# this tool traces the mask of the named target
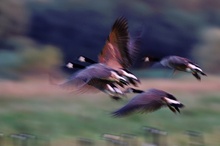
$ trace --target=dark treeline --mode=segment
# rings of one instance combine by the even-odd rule
[[[25,4],[26,8],[29,13],[28,18],[28,26],[27,24],[25,34],[32,39],[42,44],[49,44],[60,48],[64,55],[64,62],[73,61],[79,55],[83,54],[97,61],[97,55],[102,48],[108,35],[112,25],[117,18],[124,15],[128,20],[131,33],[132,36],[136,36],[141,34],[140,57],[147,55],[162,57],[168,55],[177,55],[192,58],[191,51],[195,45],[199,40],[199,33],[205,26],[220,26],[220,12],[218,11],[219,5],[217,0],[211,0],[208,6],[206,2],[196,1],[176,1],[170,0],[164,1],[158,0],[154,1],[150,0],[126,1],[106,1],[104,2],[100,0],[92,1],[87,0],[81,1],[74,0],[69,2],[68,0],[62,1],[54,0],[53,2],[48,0],[40,1],[27,1]]]
[[[130,29],[135,37],[138,31],[142,31],[141,44],[141,55],[151,55],[160,57],[168,55],[180,55],[186,57],[190,57],[191,48],[198,42],[198,33],[203,26],[210,25],[219,25],[220,23],[219,14],[213,10],[206,13],[196,13],[175,7],[170,9],[166,4],[158,12],[152,3],[147,1],[143,3],[142,9],[140,12],[140,7],[132,7],[133,3],[131,2],[125,5],[118,3],[118,7],[110,6],[114,12],[107,12],[100,10],[99,14],[97,10],[89,9],[89,4],[85,4],[81,5],[81,10],[75,8],[64,10],[65,9],[54,8],[49,5],[45,6],[44,10],[39,11],[39,10],[32,11],[30,30],[28,34],[30,37],[42,43],[49,44],[53,44],[59,46],[63,52],[66,60],[72,60],[82,54],[89,56],[94,59],[97,59],[97,55],[102,48],[113,23],[117,17],[124,15],[128,18]]]

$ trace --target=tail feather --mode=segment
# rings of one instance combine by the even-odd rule
[[[176,112],[177,111],[178,113],[180,113],[180,111],[179,108],[183,108],[185,106],[182,103],[179,103],[179,104],[170,104],[171,107],[172,107],[172,109],[170,108],[173,112]],[[173,109],[174,108],[174,109]],[[172,109],[173,109],[173,110]],[[174,111],[173,111],[174,110]]]
[[[130,83],[134,86],[137,87],[138,86],[136,81],[131,78],[128,78],[129,82]]]
[[[196,79],[200,81],[201,79],[201,78],[197,72],[193,72],[192,74]]]
[[[203,72],[201,72],[202,75],[206,76],[208,75]]]
[[[172,103],[174,104],[170,104],[171,106],[180,108],[184,108],[185,107],[182,103],[176,104]]]
[[[118,101],[122,100],[123,99],[117,96],[110,96],[113,100]]]
[[[202,75],[206,76],[208,75],[203,72],[200,72]]]
[[[207,74],[205,74],[200,68],[198,69],[199,68],[195,69],[196,72],[201,74],[202,75],[207,76]]]

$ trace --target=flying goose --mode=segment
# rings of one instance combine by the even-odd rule
[[[130,38],[128,30],[128,23],[126,18],[124,17],[119,17],[115,22],[112,27],[112,29],[109,35],[103,48],[98,56],[98,62],[106,65],[118,71],[119,73],[128,78],[129,82],[135,86],[139,83],[140,83],[140,80],[133,74],[129,71],[127,70],[133,65],[138,49],[137,51],[137,46],[139,39],[134,39]],[[77,59],[81,62],[87,62],[92,64],[97,62],[89,58],[84,56],[81,56]]]
[[[177,70],[187,72],[192,73],[192,74],[197,80],[201,80],[201,78],[199,74],[204,75],[202,76],[207,76],[198,65],[194,63],[190,60],[189,59],[178,56],[166,56],[168,57],[161,58],[147,57],[145,58],[145,62],[160,62],[160,64],[166,67],[168,67],[172,69],[173,69],[173,73]]]
[[[120,97],[124,96],[124,93],[114,84],[116,84],[123,87],[123,86],[128,85],[128,84],[127,80],[120,75],[117,71],[103,64],[98,63],[86,67],[75,63],[71,63],[69,62],[66,66],[69,68],[80,68],[81,70],[72,75],[72,76],[62,83],[59,86],[66,89],[80,93],[91,92],[96,92],[101,91],[108,94],[109,95],[114,99],[120,99]]]
[[[139,94],[132,98],[126,105],[119,109],[113,112],[112,113],[113,116],[117,117],[121,117],[129,115],[135,112],[146,113],[152,112],[158,110],[162,107],[166,107],[167,106],[171,111],[175,113],[177,112],[181,113],[180,112],[179,108],[183,108],[185,106],[181,103],[172,95],[171,94],[161,90],[155,89],[153,88],[146,91],[144,91],[132,88],[129,88],[125,91],[123,92],[128,93],[139,93]]]
[[[119,91],[116,85],[122,86],[122,87],[131,83],[135,85],[138,84],[135,82],[141,82],[132,73],[126,70],[127,67],[131,65],[131,59],[128,53],[128,47],[133,45],[132,42],[129,42],[128,27],[127,20],[123,17],[117,19],[113,25],[112,30],[109,35],[105,45],[99,56],[99,61],[98,63],[88,58],[82,57],[78,59],[82,62],[88,62],[92,63],[92,64],[74,74],[68,79],[63,83],[61,85],[62,87],[67,88],[75,88],[82,93],[87,91],[87,92],[91,91],[95,88],[110,94],[115,93],[120,93],[120,89]],[[71,63],[67,65],[71,68]],[[122,77],[126,75],[126,78]],[[115,92],[109,92],[113,90]],[[125,79],[128,78],[128,82],[127,79]]]

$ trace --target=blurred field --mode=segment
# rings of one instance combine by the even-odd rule
[[[220,53],[220,0],[214,0],[146,0],[108,1],[98,0],[94,1],[84,0],[1,0],[0,5],[0,145],[27,146],[27,144],[21,143],[17,144],[7,143],[10,134],[27,133],[42,137],[48,146],[50,141],[52,146],[69,145],[75,145],[77,139],[82,137],[94,140],[96,146],[102,146],[106,143],[101,137],[103,133],[119,135],[123,133],[128,133],[136,135],[139,144],[152,141],[150,137],[146,138],[142,126],[152,126],[168,132],[168,146],[189,145],[189,139],[186,133],[186,129],[204,133],[206,146],[216,146],[220,145],[219,137],[220,133],[220,79],[219,75]],[[119,119],[111,117],[110,113],[125,104],[133,95],[129,95],[127,99],[119,102],[113,101],[103,93],[78,95],[64,91],[50,84],[47,77],[42,75],[57,69],[70,73],[74,72],[64,67],[67,62],[75,62],[80,55],[84,55],[96,61],[97,57],[102,48],[114,21],[121,16],[125,16],[128,20],[131,38],[141,35],[137,60],[134,64],[134,68],[139,69],[144,66],[142,58],[147,56],[162,57],[170,55],[178,55],[191,59],[200,65],[205,72],[217,75],[204,77],[200,83],[191,75],[184,73],[170,77],[171,71],[152,71],[147,72],[140,70],[134,72],[137,76],[148,77],[142,80],[141,89],[158,88],[174,94],[186,107],[179,116],[172,113],[167,109],[162,109],[156,112],[146,115],[137,114],[129,117]],[[151,67],[157,69],[156,65]]]
[[[73,145],[76,138],[83,137],[95,140],[96,145],[103,145],[103,141],[100,136],[105,133],[109,133],[119,135],[123,133],[130,133],[138,136],[138,142],[144,142],[144,132],[141,126],[150,126],[159,128],[168,132],[168,143],[174,145],[188,145],[188,136],[185,134],[186,130],[192,130],[204,133],[206,145],[218,146],[220,142],[218,138],[220,134],[220,96],[219,92],[220,82],[220,77],[205,77],[200,83],[191,76],[186,77],[171,79],[143,79],[140,89],[157,88],[162,89],[174,94],[178,99],[187,106],[183,109],[181,115],[171,113],[167,108],[150,114],[138,114],[124,118],[115,118],[111,117],[110,112],[118,108],[128,101],[133,95],[129,95],[125,100],[118,102],[113,101],[108,97],[102,93],[98,94],[92,94],[76,95],[68,93],[49,84],[48,79],[29,79],[17,82],[4,80],[0,82],[0,131],[6,134],[17,133],[29,133],[51,139],[51,145],[62,145],[65,143],[68,145]]]

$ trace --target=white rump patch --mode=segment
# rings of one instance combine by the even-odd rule
[[[128,81],[126,79],[118,75],[116,72],[112,71],[111,72],[111,76],[117,80],[121,80],[119,79],[126,81]]]
[[[107,83],[107,87],[109,91],[115,93],[115,90],[108,84]]]
[[[133,79],[138,80],[137,77],[132,74],[125,71],[126,70],[121,70],[123,75],[125,76]]]
[[[116,93],[121,94],[123,94],[123,92],[119,89],[115,87],[114,89]]]
[[[191,68],[195,70],[196,69],[202,72],[202,70],[198,67],[190,63],[189,62],[188,67]]]
[[[175,100],[170,99],[166,97],[164,97],[167,102],[171,104],[180,104],[180,102]]]

